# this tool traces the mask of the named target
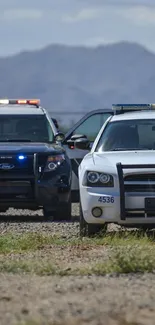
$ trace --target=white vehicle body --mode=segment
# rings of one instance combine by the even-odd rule
[[[84,220],[87,224],[98,224],[103,225],[106,223],[115,223],[121,225],[136,225],[155,224],[155,148],[150,148],[128,149],[113,151],[112,150],[104,151],[98,148],[100,142],[109,125],[113,123],[124,121],[124,125],[129,123],[134,125],[138,121],[143,121],[143,130],[141,127],[141,135],[145,143],[145,136],[146,138],[146,145],[149,140],[147,133],[147,126],[154,124],[155,126],[155,111],[146,111],[128,112],[110,117],[105,123],[101,129],[95,141],[91,150],[83,159],[78,169],[79,177],[79,183],[81,207]],[[113,185],[109,186],[100,182],[100,186],[88,183],[88,178],[87,176],[89,171],[98,173],[98,175],[103,174],[102,177],[107,177],[103,175],[110,175]],[[101,215],[96,218],[93,214],[93,208],[100,207]],[[154,133],[155,127],[150,128]],[[127,137],[127,133],[124,133],[124,138]],[[90,173],[91,177],[96,174]]]

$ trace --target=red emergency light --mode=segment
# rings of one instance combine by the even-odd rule
[[[0,99],[0,105],[7,105],[11,104],[12,105],[16,104],[19,105],[17,104],[22,105],[32,105],[39,106],[40,104],[40,100],[38,99]]]

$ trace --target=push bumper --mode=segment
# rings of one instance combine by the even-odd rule
[[[33,172],[29,174],[20,174],[16,173],[11,175],[7,172],[0,175],[0,209],[6,209],[10,207],[16,208],[27,209],[35,209],[40,208],[44,206],[50,206],[54,210],[61,204],[67,203],[70,195],[71,182],[69,178],[69,174],[68,170],[48,176],[51,174],[47,172],[45,178],[39,170],[38,159],[38,154],[33,154]]]

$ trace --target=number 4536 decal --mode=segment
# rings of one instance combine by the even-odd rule
[[[110,196],[100,196],[98,200],[99,202],[104,203],[114,203],[114,197]]]

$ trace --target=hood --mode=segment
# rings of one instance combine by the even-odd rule
[[[0,153],[4,152],[7,153],[46,153],[60,153],[64,152],[64,149],[60,146],[55,144],[39,143],[34,143],[26,142],[28,143],[10,142],[0,142]]]
[[[141,151],[119,152],[115,152],[93,153],[93,161],[95,165],[103,166],[108,168],[110,166],[116,169],[116,165],[117,163],[121,163],[125,165],[130,165],[131,163],[131,166],[135,164],[155,164],[155,151],[150,151],[146,150],[148,151]]]

